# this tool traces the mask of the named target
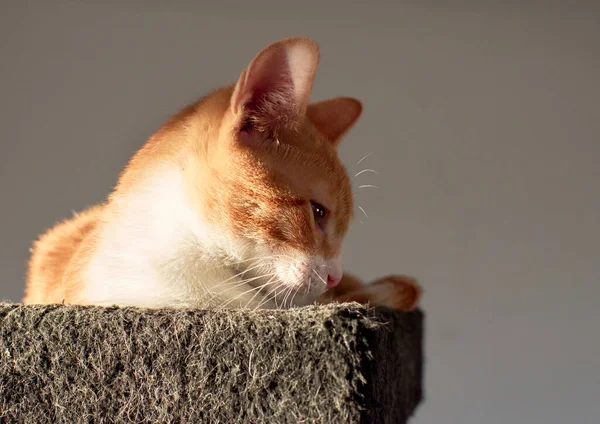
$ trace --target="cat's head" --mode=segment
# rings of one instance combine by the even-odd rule
[[[319,60],[319,48],[315,42],[305,38],[288,38],[269,45],[254,58],[234,86],[213,94],[206,107],[219,110],[215,131],[216,141],[209,143],[203,153],[210,186],[203,189],[203,213],[208,221],[226,235],[223,250],[229,252],[232,265],[240,271],[246,271],[244,278],[255,278],[270,291],[320,294],[329,286],[337,285],[342,276],[341,249],[353,211],[353,204],[350,180],[338,156],[337,147],[340,140],[355,123],[362,111],[361,103],[356,99],[340,97],[314,103],[307,103]]]

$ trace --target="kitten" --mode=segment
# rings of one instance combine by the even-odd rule
[[[309,104],[308,100],[319,60],[319,48],[314,41],[304,38],[289,38],[273,43],[261,51],[241,74],[236,84],[215,91],[171,117],[131,159],[107,201],[55,226],[35,241],[29,265],[24,303],[52,303],[162,307],[228,307],[281,308],[318,302],[355,301],[407,310],[415,308],[421,291],[413,278],[392,275],[367,286],[342,273],[341,248],[354,209],[350,181],[336,151],[337,144],[356,122],[362,111],[362,104],[354,98],[340,97]]]

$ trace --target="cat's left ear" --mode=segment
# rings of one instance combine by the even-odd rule
[[[362,113],[362,105],[360,101],[356,99],[348,97],[339,97],[309,104],[306,111],[306,115],[310,121],[314,124],[321,134],[335,145],[337,145],[345,134],[352,128]]]
[[[308,101],[319,60],[319,49],[317,43],[307,38],[297,37],[284,39],[267,46],[253,59],[248,67],[243,71],[238,80],[231,98],[231,109],[243,131],[244,125],[251,125],[259,131],[275,131],[281,127],[293,127],[301,122],[301,118],[305,115]]]

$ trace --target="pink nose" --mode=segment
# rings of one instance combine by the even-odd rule
[[[334,275],[329,274],[327,278],[327,287],[330,288],[334,287],[338,285],[341,279],[341,277]]]

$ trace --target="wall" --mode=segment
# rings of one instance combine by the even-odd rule
[[[365,167],[376,169],[380,174],[364,173],[354,179],[357,202],[369,215],[352,227],[344,257],[349,269],[368,279],[396,271],[417,276],[426,289],[423,306],[427,314],[427,398],[413,423],[480,424],[597,423],[600,412],[600,314],[597,309],[600,285],[600,8],[591,2],[565,6],[558,2],[444,2],[300,2],[294,5],[257,0],[234,5],[221,1],[207,7],[198,2],[4,1],[0,18],[0,122],[2,130],[0,145],[0,297],[16,301],[22,297],[24,268],[30,242],[43,228],[105,197],[128,158],[171,113],[216,86],[233,82],[246,64],[264,45],[288,35],[308,35],[321,43],[323,57],[312,97],[316,100],[338,95],[353,95],[364,101],[365,115],[343,144],[341,155],[353,175]],[[377,184],[381,189],[357,189],[360,184]]]

